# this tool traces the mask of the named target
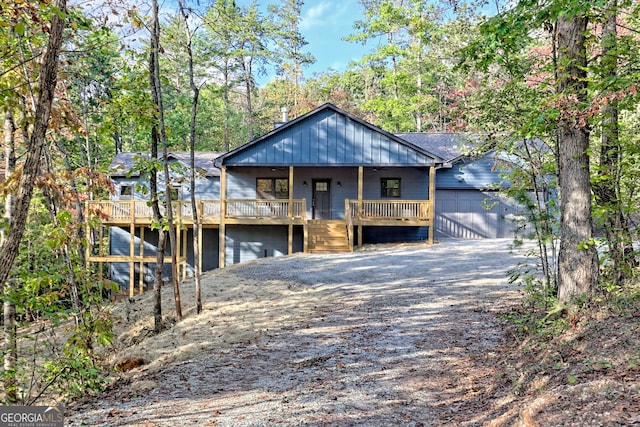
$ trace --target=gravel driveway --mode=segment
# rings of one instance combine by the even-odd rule
[[[143,355],[150,363],[146,368],[128,373],[99,399],[89,399],[74,408],[68,424],[112,425],[319,426],[416,426],[447,425],[460,397],[448,391],[466,381],[451,371],[469,358],[493,351],[502,336],[494,311],[519,294],[517,286],[508,284],[507,270],[529,260],[523,256],[523,248],[512,253],[510,240],[445,240],[433,246],[419,244],[371,246],[353,253],[336,255],[300,255],[258,260],[205,275],[205,314],[189,316],[165,333],[162,341],[123,337],[123,351]],[[479,425],[479,420],[469,419],[468,425]],[[149,300],[139,300],[142,308]]]

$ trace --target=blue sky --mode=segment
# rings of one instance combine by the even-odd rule
[[[311,77],[314,72],[323,72],[332,69],[339,71],[344,71],[351,60],[358,60],[365,54],[369,52],[370,48],[360,44],[342,40],[342,38],[354,33],[353,25],[355,21],[363,18],[363,10],[358,0],[307,0],[303,6],[300,30],[308,43],[306,47],[308,52],[316,58],[316,63],[304,71],[307,77]]]
[[[355,21],[363,18],[363,9],[358,0],[305,0],[302,10],[302,17],[300,25],[300,31],[307,42],[304,50],[315,57],[316,62],[304,70],[305,77],[312,77],[314,73],[325,72],[331,69],[338,71],[344,71],[351,60],[358,60],[372,49],[359,43],[348,42],[341,39],[356,32],[352,27]],[[257,0],[258,5],[265,7],[269,4],[277,4],[279,0]],[[243,6],[250,4],[252,0],[236,0],[236,5]],[[268,76],[261,83],[265,83],[274,77]]]

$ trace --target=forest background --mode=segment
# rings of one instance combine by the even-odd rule
[[[3,214],[0,254],[0,281],[2,285],[4,346],[2,351],[4,402],[33,404],[54,391],[68,398],[102,388],[102,358],[112,339],[112,319],[105,303],[112,286],[84,263],[85,247],[95,245],[97,236],[84,233],[87,223],[100,221],[83,207],[84,200],[106,198],[112,190],[107,168],[114,155],[123,151],[151,153],[154,160],[138,166],[154,183],[158,172],[167,170],[167,151],[229,151],[272,129],[286,106],[292,119],[328,101],[390,132],[459,132],[485,135],[486,144],[468,155],[480,155],[490,150],[506,151],[520,168],[505,168],[509,194],[526,207],[541,271],[514,272],[514,279],[526,282],[531,309],[547,320],[551,312],[568,319],[588,302],[625,296],[637,300],[635,251],[638,172],[639,5],[631,0],[528,0],[491,3],[492,16],[485,16],[487,2],[456,0],[360,0],[365,14],[355,17],[351,43],[385,40],[343,71],[330,70],[305,78],[304,71],[315,60],[299,30],[302,0],[284,0],[238,6],[233,0],[180,0],[164,6],[161,20],[158,2],[18,0],[0,6],[0,108],[3,114]],[[170,188],[152,188],[149,197],[162,238],[174,239],[174,221],[159,214]],[[156,299],[156,332],[163,327],[160,297]],[[268,69],[277,69],[277,77],[258,86]],[[159,261],[154,290],[159,296],[162,266]]]

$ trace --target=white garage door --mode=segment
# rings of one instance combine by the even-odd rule
[[[456,238],[509,238],[514,236],[514,225],[510,219],[519,211],[515,208],[506,203],[493,192],[484,192],[476,190],[436,190],[436,201],[435,236],[441,238],[445,237]]]

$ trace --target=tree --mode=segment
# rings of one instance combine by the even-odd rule
[[[315,58],[310,54],[302,50],[307,44],[299,29],[299,25],[303,4],[303,0],[283,0],[280,6],[270,5],[269,10],[272,15],[272,32],[276,48],[274,53],[278,61],[279,73],[287,80],[293,82],[293,93],[290,94],[290,110],[294,116],[300,115],[298,109],[300,89],[303,76],[303,68],[315,62]]]
[[[196,85],[194,77],[194,66],[192,45],[193,33],[189,26],[189,17],[185,8],[182,0],[178,0],[180,10],[183,20],[186,36],[186,50],[188,57],[188,67],[189,83],[192,94],[192,103],[189,138],[190,154],[190,172],[191,204],[193,219],[193,248],[194,264],[196,307],[196,313],[199,314],[202,310],[201,281],[200,250],[199,240],[200,236],[200,229],[199,216],[196,198],[196,178],[195,155],[196,126],[199,95],[199,87]]]
[[[593,178],[595,202],[601,214],[608,245],[611,262],[612,280],[615,285],[621,285],[632,276],[633,269],[636,265],[632,243],[632,238],[622,193],[621,178],[624,150],[620,140],[618,86],[618,63],[622,54],[618,48],[618,33],[617,29],[618,7],[618,0],[609,0],[604,12],[604,21],[601,38],[600,83],[600,96],[593,100],[602,104],[600,108],[601,124],[599,162],[597,166],[597,176]]]
[[[522,0],[513,8],[489,20],[481,26],[480,42],[472,42],[467,51],[474,60],[479,70],[487,71],[492,67],[501,70],[497,75],[498,87],[514,88],[513,80],[523,88],[516,93],[533,95],[523,98],[512,97],[507,108],[522,112],[523,120],[510,116],[505,116],[516,124],[520,134],[527,137],[547,137],[555,141],[555,151],[560,209],[560,245],[557,264],[557,298],[563,303],[591,293],[598,277],[599,269],[594,237],[591,206],[590,163],[590,144],[592,111],[589,97],[588,52],[587,38],[589,17],[593,11],[591,3],[566,1],[540,2],[533,0]],[[534,30],[545,29],[549,36],[547,49],[540,42],[542,33]],[[498,108],[490,107],[494,112],[506,111],[499,101]],[[537,53],[538,57],[533,57],[530,53]]]
[[[374,122],[386,129],[401,132],[413,131],[422,132],[427,130],[441,132],[448,131],[453,118],[448,109],[456,101],[455,94],[462,88],[461,81],[453,69],[451,53],[457,45],[462,45],[473,32],[469,30],[471,17],[466,8],[460,8],[455,19],[449,19],[446,14],[447,9],[431,1],[419,0],[404,1],[384,0],[362,0],[365,10],[365,18],[354,25],[360,31],[346,39],[355,42],[364,42],[374,39],[384,40],[375,50],[360,61],[360,66],[370,70],[368,74],[370,80],[367,84],[375,89],[363,101],[363,109],[370,111],[375,117]]]
[[[158,149],[163,140],[161,137],[159,128],[163,128],[159,118],[162,113],[159,68],[159,33],[160,29],[158,11],[158,0],[153,0],[149,58],[149,80],[155,111],[155,115],[151,130],[151,143],[150,194],[154,223],[158,230],[158,240],[153,290],[154,294],[154,332],[159,333],[162,329],[162,292],[164,261],[166,246],[167,233],[163,224],[159,203],[157,172],[158,168]],[[165,199],[170,198],[170,194],[165,194]],[[167,174],[164,179],[170,180]]]
[[[596,250],[593,240],[593,229],[591,211],[591,196],[589,146],[590,129],[585,110],[588,106],[587,81],[587,58],[586,35],[588,20],[587,11],[583,8],[574,8],[558,14],[556,26],[557,74],[557,89],[560,114],[557,125],[558,139],[558,167],[561,217],[561,239],[558,257],[558,301],[568,302],[575,298],[591,294],[598,277],[598,263]]]
[[[43,150],[53,102],[57,79],[58,61],[63,39],[63,32],[65,27],[66,9],[66,0],[57,0],[54,4],[54,8],[49,29],[49,43],[39,71],[40,90],[35,110],[33,129],[27,145],[27,157],[23,166],[15,200],[14,210],[9,222],[10,227],[0,247],[0,285],[4,291],[11,270],[18,253],[20,245],[24,232],[31,200]],[[10,301],[8,307],[5,303],[5,314],[9,314],[9,322],[5,324],[5,339],[9,354],[13,354],[15,350],[16,331],[12,320],[14,310]],[[9,401],[16,399],[15,380],[15,366],[11,366],[15,361],[15,357],[5,358],[5,369],[7,373],[5,385]]]

